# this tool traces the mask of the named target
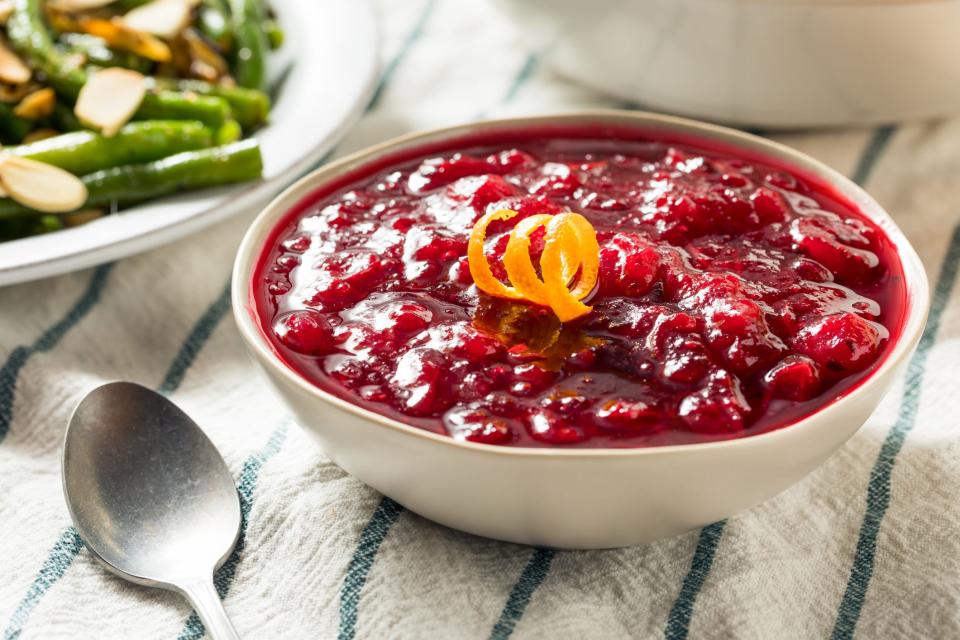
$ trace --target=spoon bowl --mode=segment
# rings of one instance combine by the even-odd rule
[[[69,421],[63,452],[63,479],[66,502],[76,528],[87,547],[110,571],[136,584],[178,591],[191,600],[213,637],[236,638],[212,584],[212,573],[226,560],[236,544],[241,524],[240,502],[232,477],[220,454],[196,423],[167,398],[145,387],[130,382],[113,382],[94,389],[80,402]]]

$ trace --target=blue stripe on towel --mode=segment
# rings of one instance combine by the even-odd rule
[[[929,318],[916,352],[908,363],[903,396],[897,420],[886,436],[870,475],[866,500],[866,510],[860,530],[851,570],[832,633],[833,640],[843,640],[852,638],[863,607],[865,598],[873,572],[879,530],[891,499],[891,481],[896,458],[916,421],[928,356],[934,344],[952,291],[956,284],[960,254],[960,224],[954,229],[947,253],[935,285]]]
[[[513,100],[519,92],[523,85],[527,83],[532,75],[538,63],[538,59],[536,55],[530,53],[525,59],[517,73],[514,77],[503,96],[498,102],[496,106],[501,106]],[[492,107],[482,109],[473,116],[474,121],[489,118]]]
[[[669,613],[664,632],[665,640],[682,640],[687,637],[696,599],[710,571],[716,551],[723,533],[726,521],[721,521],[704,527],[701,531],[690,567],[683,580],[680,591]]]
[[[398,503],[387,497],[383,497],[362,532],[348,568],[340,593],[340,624],[338,640],[352,640],[355,634],[358,614],[358,606],[362,590],[381,545],[392,527],[404,510]]]
[[[17,379],[20,372],[31,356],[36,353],[49,351],[58,344],[65,334],[82,320],[98,302],[113,264],[109,263],[96,268],[85,291],[61,319],[44,331],[42,335],[31,345],[15,347],[0,370],[0,443],[8,433],[13,416],[14,401]]]
[[[887,147],[896,129],[893,125],[889,126],[883,126],[876,129],[867,144],[851,177],[853,181],[862,186],[866,183],[872,173],[876,163]]]
[[[185,375],[221,320],[230,309],[231,293],[229,281],[218,297],[208,308],[197,322],[177,353],[167,373],[158,389],[162,393],[166,395],[173,393],[181,384]]]
[[[71,526],[66,529],[54,545],[31,586],[12,616],[4,632],[4,640],[14,640],[20,636],[23,626],[43,596],[64,574],[82,547],[82,542],[76,530]]]
[[[501,103],[506,103],[512,101],[516,96],[521,88],[525,85],[532,75],[537,66],[538,60],[536,55],[530,54],[524,61],[519,71],[515,76],[504,97]]]
[[[254,499],[254,494],[262,467],[279,451],[287,435],[289,425],[283,424],[272,433],[263,449],[249,456],[243,465],[237,485],[241,510],[241,529],[235,549],[214,576],[214,584],[221,599],[225,598],[235,577],[242,553],[246,545],[246,536],[249,524],[249,518]],[[177,640],[196,640],[204,635],[205,627],[194,611],[187,619],[183,628]]]
[[[490,640],[507,640],[512,634],[517,624],[522,617],[534,593],[547,577],[556,552],[551,549],[535,548],[532,553],[528,562],[520,576],[512,588],[498,620],[491,631]]]
[[[428,0],[423,9],[417,21],[397,53],[384,69],[370,102],[367,107],[367,111],[373,110],[379,103],[387,86],[403,60],[411,48],[422,35],[426,25],[437,4],[436,0]]]
[[[76,530],[71,526],[66,531],[51,552],[9,621],[5,631],[5,639],[18,637],[30,614],[35,608],[44,594],[62,577],[80,551],[83,545],[69,545],[61,544],[72,536],[79,540]],[[212,305],[208,308],[195,325],[185,340],[164,377],[161,389],[168,394],[176,391],[183,379],[186,372],[194,362],[199,352],[209,339],[213,330],[229,309],[229,305],[224,305],[222,301],[225,295],[229,298],[229,283]],[[53,571],[47,568],[53,566]]]

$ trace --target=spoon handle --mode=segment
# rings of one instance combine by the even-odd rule
[[[188,583],[181,586],[181,590],[193,606],[196,612],[202,621],[209,637],[215,640],[240,640],[223,606],[220,598],[211,579]]]

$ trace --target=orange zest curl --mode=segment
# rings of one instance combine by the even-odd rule
[[[487,227],[494,221],[509,220],[517,215],[517,211],[502,209],[484,215],[474,226],[468,244],[468,260],[470,272],[477,287],[490,295],[511,300],[523,300],[551,308],[562,323],[588,314],[593,308],[581,302],[595,289],[599,270],[599,249],[595,230],[586,218],[577,213],[569,212],[556,215],[541,214],[523,218],[512,230],[502,259],[511,287],[494,277],[484,251]],[[541,227],[545,228],[545,242],[540,261],[540,276],[536,271],[529,253],[531,235]],[[579,272],[579,277],[571,290],[570,283]]]

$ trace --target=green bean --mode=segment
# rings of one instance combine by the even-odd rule
[[[281,48],[285,40],[285,34],[277,21],[273,19],[268,19],[264,21],[262,28],[267,37],[268,43],[271,50],[276,50]]]
[[[266,79],[265,59],[268,46],[266,34],[262,31],[263,11],[259,0],[229,0],[231,12],[231,24],[234,41],[234,65],[233,74],[239,86],[264,90]]]
[[[108,138],[91,131],[77,131],[14,147],[6,148],[4,152],[57,166],[76,175],[84,175],[119,165],[136,164],[157,160],[176,153],[210,147],[214,142],[214,133],[201,122],[181,121],[149,121],[128,123],[114,136]]]
[[[16,51],[47,77],[48,82],[57,92],[74,101],[88,78],[83,70],[69,65],[62,54],[57,51],[42,18],[40,0],[14,0],[14,9],[6,24],[8,38]],[[151,91],[145,97],[136,114],[139,119],[164,118],[199,120],[213,127],[219,126],[230,117],[230,106],[221,99],[211,96],[200,96],[169,91]]]
[[[203,0],[197,23],[201,33],[214,43],[223,51],[231,51],[233,43],[233,35],[230,24],[229,11],[225,0]]]
[[[215,85],[197,80],[179,80],[157,79],[158,86],[163,88],[176,89],[186,94],[192,93],[221,98],[228,103],[233,117],[240,123],[245,130],[249,130],[265,122],[270,110],[270,98],[262,91],[240,87],[231,87],[220,85]]]
[[[33,128],[33,123],[28,120],[19,117],[13,114],[13,107],[6,103],[0,103],[0,139],[5,144],[15,144],[20,142]]]
[[[198,120],[211,127],[215,128],[220,126],[231,117],[231,109],[229,103],[223,99],[213,95],[209,96],[165,90],[155,90],[146,94],[136,114],[136,119],[175,119]]]
[[[151,163],[108,169],[83,177],[84,181],[91,193],[86,206],[102,206],[116,204],[126,206],[172,193],[256,179],[262,175],[262,158],[257,140],[249,139],[243,141],[203,150],[180,153]]]
[[[110,168],[81,177],[88,190],[88,199],[82,208],[97,207],[123,207],[173,193],[256,179],[262,175],[262,159],[256,139],[249,139],[227,145],[200,150],[184,152],[151,162]],[[19,218],[37,213],[12,200],[0,200],[0,219]]]
[[[215,135],[216,143],[220,145],[231,143],[240,140],[242,136],[242,126],[235,120],[229,120],[216,131]]]

